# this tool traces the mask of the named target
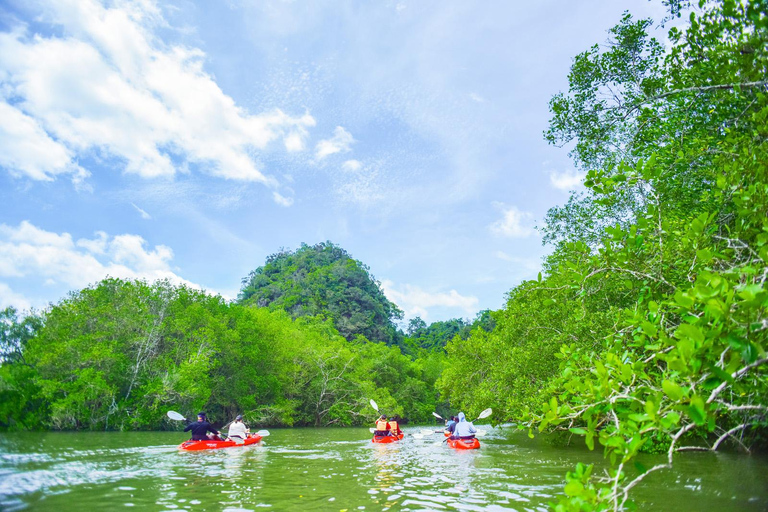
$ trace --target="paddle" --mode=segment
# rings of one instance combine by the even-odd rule
[[[188,421],[184,416],[179,413],[175,411],[169,410],[167,413],[168,418],[178,421]],[[228,435],[223,433],[224,432],[220,432],[220,436],[228,437]],[[233,441],[240,445],[242,443],[237,443],[237,441]]]
[[[432,415],[441,420],[444,420],[444,418],[435,412],[432,412]]]
[[[376,402],[372,399],[371,398],[369,402],[371,406],[371,407],[378,412],[379,412],[379,408]],[[373,433],[377,430],[376,429],[372,427],[368,430],[372,433]]]

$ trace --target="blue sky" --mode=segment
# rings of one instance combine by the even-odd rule
[[[502,307],[507,290],[524,280],[536,277],[546,250],[534,228],[551,206],[564,203],[581,178],[564,150],[548,146],[541,135],[549,120],[548,99],[566,88],[571,58],[593,44],[603,42],[623,11],[660,20],[664,8],[644,0],[506,2],[426,1],[171,1],[9,0],[0,5],[0,307],[40,308],[108,275],[130,278],[170,279],[234,298],[244,277],[277,250],[330,240],[369,266],[389,297],[411,317],[419,314],[428,322],[456,317],[472,318],[481,309]]]

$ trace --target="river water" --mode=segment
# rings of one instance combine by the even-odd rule
[[[367,429],[344,429],[273,429],[260,445],[201,452],[182,452],[176,448],[186,435],[168,432],[0,434],[0,510],[69,511],[138,509],[145,510],[241,511],[252,510],[436,510],[543,511],[563,488],[565,472],[581,461],[605,467],[600,450],[554,447],[540,437],[533,440],[511,428],[490,429],[479,450],[457,451],[441,443],[441,434],[417,439],[409,435],[419,430],[408,427],[403,442],[385,445],[372,443]],[[768,459],[764,456],[691,452],[677,455],[675,469],[648,476],[633,495],[640,511],[768,511]],[[647,454],[642,461],[647,468],[664,458]]]

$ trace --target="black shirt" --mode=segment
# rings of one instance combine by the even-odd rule
[[[215,434],[219,434],[219,432],[213,428],[211,424],[204,420],[191,423],[184,429],[184,432],[191,431],[193,440],[206,440],[207,438],[206,433],[209,431]]]

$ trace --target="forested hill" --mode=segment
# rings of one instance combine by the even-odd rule
[[[363,335],[367,340],[396,344],[401,337],[394,322],[402,317],[402,311],[386,298],[379,284],[371,275],[367,266],[351,257],[345,250],[329,242],[311,245],[303,244],[297,251],[282,251],[268,257],[265,264],[250,273],[243,281],[238,300],[240,304],[266,307],[272,310],[285,310],[294,318],[322,315],[328,317],[342,336],[351,341],[357,336]]]

